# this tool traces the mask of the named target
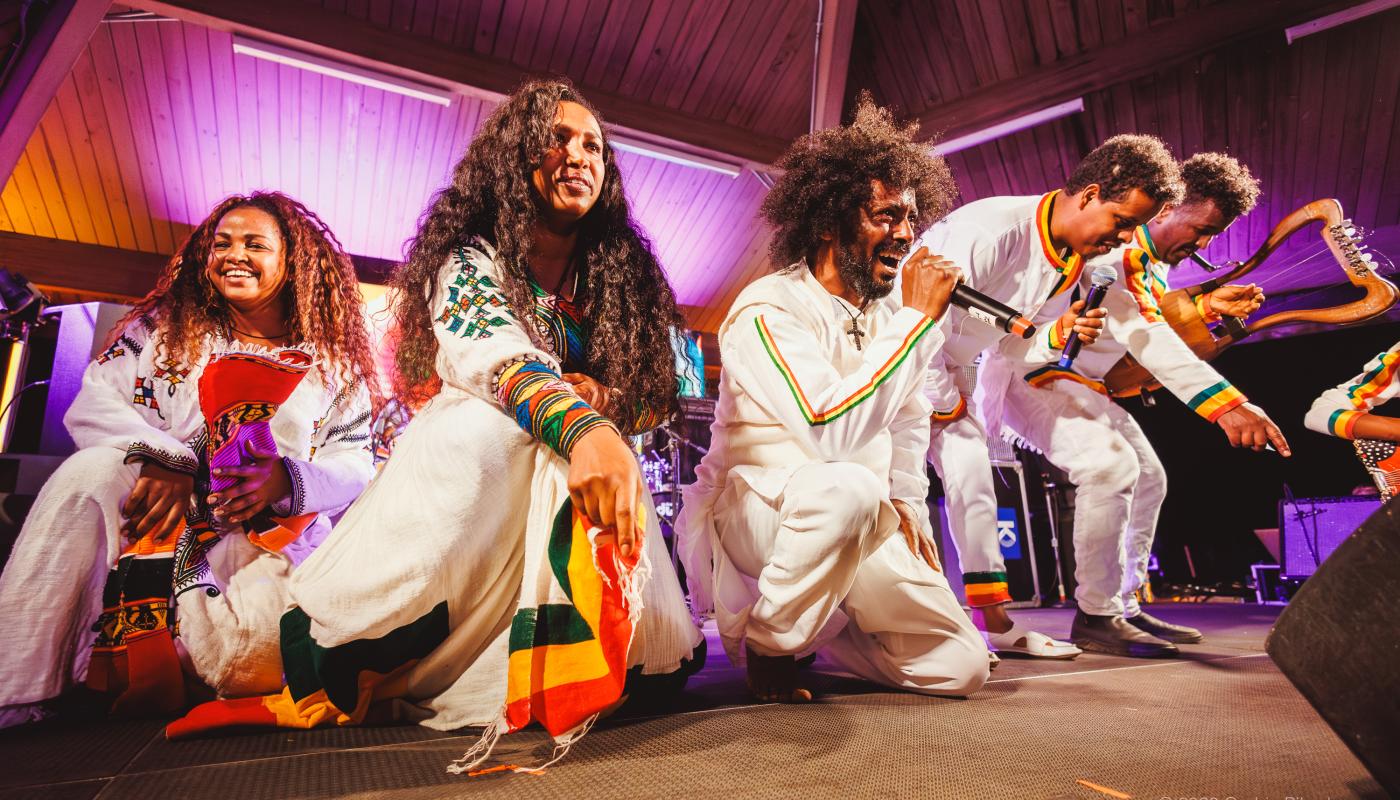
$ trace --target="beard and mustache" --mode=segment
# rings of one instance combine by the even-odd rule
[[[870,257],[866,256],[860,244],[842,244],[837,249],[836,267],[844,283],[866,302],[887,297],[894,287],[894,279],[884,283],[876,277],[876,262]],[[886,257],[902,260],[909,249],[896,243],[883,243],[875,249],[874,258]]]

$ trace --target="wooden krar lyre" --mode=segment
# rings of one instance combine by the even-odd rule
[[[1343,325],[1365,321],[1385,313],[1395,304],[1400,294],[1395,285],[1377,273],[1362,250],[1359,236],[1349,220],[1344,219],[1340,203],[1334,199],[1321,199],[1293,211],[1278,224],[1254,254],[1226,274],[1192,287],[1167,292],[1161,299],[1162,315],[1191,349],[1204,360],[1211,360],[1232,344],[1254,333],[1289,322],[1312,322],[1333,325]],[[1328,307],[1281,311],[1247,323],[1228,316],[1214,331],[1197,311],[1194,300],[1199,295],[1238,280],[1261,265],[1284,241],[1313,222],[1321,222],[1320,234],[1335,261],[1352,284],[1364,290],[1364,296],[1350,302]],[[1114,397],[1130,397],[1159,387],[1153,376],[1130,356],[1125,356],[1105,377],[1106,386]]]

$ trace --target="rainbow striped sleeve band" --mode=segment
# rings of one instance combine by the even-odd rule
[[[1357,382],[1347,388],[1346,392],[1354,407],[1363,410],[1369,409],[1376,397],[1385,391],[1395,377],[1397,368],[1400,363],[1400,352],[1387,352],[1379,355],[1368,364],[1368,368]]]
[[[1362,412],[1339,409],[1331,414],[1328,421],[1329,430],[1336,436],[1346,439],[1355,439],[1353,429]]]
[[[985,607],[1010,602],[1011,598],[1005,572],[972,572],[963,574],[965,595],[969,605],[974,608]]]
[[[1221,416],[1232,409],[1246,402],[1247,398],[1227,381],[1221,381],[1195,395],[1187,404],[1191,409],[1210,422],[1215,422]]]
[[[947,412],[941,412],[935,408],[931,415],[931,420],[935,422],[945,422],[959,418],[966,410],[966,403],[965,398],[959,396],[958,400],[953,409]]]
[[[584,434],[600,426],[613,427],[611,422],[596,412],[586,403],[547,365],[534,360],[522,359],[509,364],[498,373],[495,383],[497,399],[503,409],[512,415],[523,430],[546,444],[565,459],[569,458],[573,448]]]
[[[826,424],[842,416],[872,396],[881,384],[885,382],[906,359],[921,337],[936,325],[934,318],[925,316],[911,329],[896,349],[872,375],[868,381],[845,398],[836,402],[823,411],[812,406],[799,382],[779,350],[777,344],[762,315],[757,315],[755,322],[759,337],[773,364],[777,368],[807,423],[813,426]]]
[[[1195,296],[1193,301],[1198,314],[1208,323],[1212,323],[1220,320],[1220,315],[1216,314],[1209,306],[1209,293],[1203,293]]]
[[[1052,351],[1058,351],[1063,350],[1067,337],[1061,332],[1059,320],[1058,319],[1047,327],[1047,340],[1049,347]]]

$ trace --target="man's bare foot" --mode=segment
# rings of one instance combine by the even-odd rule
[[[1004,633],[1010,630],[1013,626],[1013,622],[1009,615],[1005,604],[997,604],[972,609],[972,618],[974,623],[979,629],[993,634]]]
[[[766,656],[758,654],[750,648],[746,648],[747,670],[747,683],[752,694],[758,699],[769,702],[794,703],[809,703],[813,697],[811,690],[798,686],[798,671],[795,656]]]

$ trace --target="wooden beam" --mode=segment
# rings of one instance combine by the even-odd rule
[[[822,0],[821,38],[817,54],[813,128],[819,130],[840,125],[855,27],[858,0]]]
[[[342,13],[299,2],[203,0],[135,0],[129,5],[165,16],[272,42],[335,60],[494,101],[511,93],[532,71],[432,39],[384,28]],[[636,100],[626,96],[580,85],[580,90],[598,108],[611,128],[637,139],[703,157],[752,167],[770,164],[786,147],[788,141]]]
[[[1115,43],[1066,58],[1025,75],[991,84],[956,100],[936,106],[919,117],[922,136],[947,139],[969,134],[1038,110],[1151,74],[1249,38],[1282,30],[1287,26],[1353,5],[1356,1],[1319,4],[1316,0],[1236,0],[1192,12]],[[937,31],[929,33],[936,41]]]
[[[67,77],[110,6],[110,0],[55,0],[32,30],[30,40],[24,44],[12,71],[0,89],[0,185],[10,175],[59,87]],[[35,14],[37,9],[31,8],[28,13]]]
[[[141,297],[151,290],[168,260],[165,255],[0,231],[0,267],[23,275],[35,284],[120,297]],[[352,255],[358,279],[364,283],[383,284],[394,265],[393,261]]]

